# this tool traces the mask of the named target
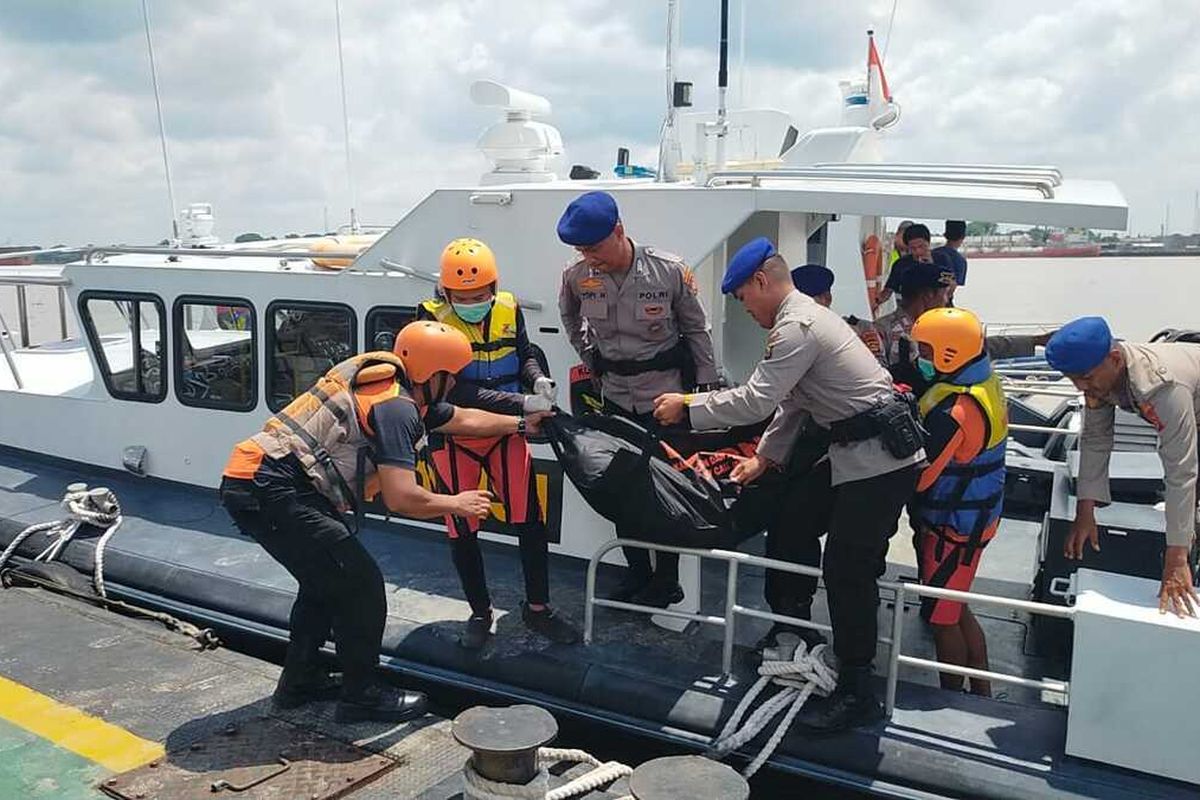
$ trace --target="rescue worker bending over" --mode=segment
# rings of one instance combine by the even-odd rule
[[[576,249],[581,257],[564,270],[559,297],[560,316],[572,345],[600,384],[604,412],[624,416],[654,431],[685,456],[691,453],[686,428],[657,426],[653,414],[653,399],[663,393],[715,385],[717,378],[708,318],[698,300],[694,275],[678,256],[635,243],[627,237],[612,195],[598,191],[583,194],[569,204],[556,227],[560,240]],[[652,569],[648,551],[627,547],[624,553],[630,569],[612,598],[662,608],[683,600],[683,591],[678,582],[678,555],[657,553],[657,572]],[[638,531],[617,530],[617,537],[643,539]],[[684,372],[695,372],[685,386]]]
[[[516,415],[552,410],[555,392],[554,382],[544,374],[527,336],[524,318],[513,294],[498,289],[498,272],[493,252],[481,241],[465,238],[452,241],[441,254],[440,284],[446,298],[423,301],[416,318],[435,320],[462,332],[471,343],[472,360],[458,373],[456,387],[450,398],[456,404]],[[431,433],[428,446],[439,480],[451,493],[478,488],[482,473],[503,505],[505,521],[517,527],[526,598],[520,607],[525,625],[555,642],[570,644],[580,639],[577,630],[549,606],[548,533],[541,514],[529,447],[521,432],[483,438],[469,438]],[[453,561],[472,612],[460,640],[465,649],[478,650],[485,645],[491,632],[494,616],[478,539],[479,519],[449,514],[445,517]],[[522,382],[532,388],[535,394],[521,395]]]
[[[1005,487],[1005,457],[1008,428],[1005,396],[985,350],[982,325],[972,312],[955,308],[943,308],[926,311],[913,326],[912,336],[919,349],[918,366],[930,386],[919,399],[919,410],[927,433],[926,450],[929,463],[918,480],[917,494],[909,506],[920,580],[925,585],[968,592],[978,569],[983,550],[999,526]],[[987,671],[988,659],[984,632],[966,604],[946,599],[922,598],[921,617],[932,626],[938,661]],[[961,692],[964,677],[941,672],[941,687]],[[973,694],[991,696],[990,682],[972,677],[969,688]]]
[[[452,495],[435,494],[419,486],[415,474],[418,446],[427,430],[483,438],[514,433],[525,423],[533,430],[544,414],[522,418],[454,407],[443,400],[454,384],[454,374],[471,362],[471,346],[463,334],[439,323],[423,322],[407,325],[396,338],[394,353],[370,352],[344,360],[268,422],[261,432],[236,445],[224,471],[220,490],[222,502],[239,528],[254,539],[297,580],[299,587],[290,615],[290,640],[273,701],[287,709],[315,700],[340,697],[334,717],[343,723],[367,720],[398,722],[424,713],[424,694],[386,689],[374,680],[387,609],[382,575],[374,559],[349,528],[344,513],[357,507],[359,495],[369,498],[381,491],[387,507],[397,513],[422,519],[446,514],[479,519],[488,515],[491,496],[474,488]],[[319,663],[319,652],[331,633],[344,677],[340,686]]]
[[[822,487],[831,509],[824,567],[839,673],[837,689],[830,697],[808,703],[801,723],[817,731],[833,731],[880,720],[884,714],[875,692],[871,665],[876,651],[878,594],[877,578],[902,508],[913,493],[923,453],[920,428],[907,401],[896,396],[892,380],[840,316],[795,290],[787,265],[768,240],[759,237],[737,252],[726,269],[721,291],[734,294],[759,325],[769,330],[766,355],[743,386],[688,395],[669,393],[655,399],[655,414],[663,424],[685,422],[700,430],[752,423],[774,414],[758,445],[756,455],[737,466],[731,477],[742,484],[754,482],[786,459],[807,416],[830,431],[830,481]]]
[[[1181,343],[1137,344],[1115,340],[1105,320],[1099,317],[1085,317],[1070,322],[1052,336],[1045,352],[1049,365],[1065,374],[1084,395],[1085,406],[1080,443],[1081,454],[1077,492],[1077,511],[1064,550],[1067,558],[1082,559],[1085,543],[1098,552],[1100,545],[1094,514],[1094,507],[1111,502],[1107,468],[1113,445],[1115,407],[1136,413],[1156,429],[1165,479],[1166,546],[1160,594],[1160,611],[1194,616],[1198,599],[1188,554],[1193,545],[1196,520],[1197,445],[1197,419],[1200,415],[1200,345]]]

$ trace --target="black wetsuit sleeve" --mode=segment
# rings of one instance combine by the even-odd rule
[[[525,398],[522,394],[483,388],[473,383],[465,381],[457,381],[446,399],[449,404],[469,408],[476,408],[500,414],[513,415],[521,415]]]

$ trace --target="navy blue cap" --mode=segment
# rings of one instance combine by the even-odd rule
[[[597,244],[612,233],[619,219],[617,204],[611,194],[601,191],[592,191],[581,195],[573,200],[567,207],[557,225],[557,234],[561,241],[572,246],[591,246]]]
[[[948,264],[916,261],[912,260],[901,278],[899,290],[902,295],[926,288],[937,288],[951,285],[954,279],[954,273]]]
[[[814,264],[807,264],[794,268],[791,272],[793,283],[799,291],[811,297],[815,297],[830,291],[834,281],[834,273],[825,266]]]
[[[725,271],[721,286],[722,294],[729,294],[733,292],[745,282],[756,271],[761,267],[765,260],[777,254],[775,247],[766,237],[758,237],[745,245],[738,250],[729,262]]]
[[[1102,362],[1113,347],[1113,336],[1107,323],[1103,318],[1093,316],[1080,318],[1067,323],[1052,336],[1046,346],[1045,353],[1046,358],[1051,367],[1067,375],[1081,375],[1090,371]]]

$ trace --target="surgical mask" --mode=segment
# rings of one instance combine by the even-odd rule
[[[487,316],[491,309],[494,301],[491,299],[477,303],[451,303],[456,314],[463,320],[469,323],[479,323]]]
[[[936,370],[933,363],[929,360],[922,357],[918,357],[917,362],[917,367],[922,376],[928,381],[933,381],[936,376]]]

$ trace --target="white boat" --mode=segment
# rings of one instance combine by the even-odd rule
[[[472,99],[501,109],[504,116],[480,141],[495,165],[475,186],[436,189],[344,267],[320,267],[337,256],[307,240],[264,241],[210,249],[95,247],[68,265],[4,269],[0,283],[60,288],[83,335],[27,348],[11,328],[0,329],[0,476],[0,543],[6,542],[75,479],[117,488],[127,521],[108,549],[108,583],[113,594],[221,628],[277,640],[284,638],[292,582],[257,546],[237,536],[213,492],[231,447],[337,360],[362,349],[384,347],[433,289],[431,276],[445,242],[464,235],[482,239],[498,254],[504,288],[520,297],[532,337],[546,351],[553,374],[565,377],[576,360],[556,311],[560,273],[574,253],[555,238],[555,223],[568,202],[582,192],[601,188],[615,195],[631,237],[680,254],[693,267],[712,325],[718,360],[733,381],[745,379],[762,352],[763,332],[718,286],[728,255],[757,235],[771,238],[791,263],[822,262],[836,273],[835,308],[845,314],[870,314],[862,248],[869,236],[884,238],[886,217],[979,219],[1005,223],[1123,230],[1129,217],[1124,197],[1112,182],[1071,179],[1049,166],[894,163],[880,160],[884,123],[860,101],[864,87],[847,83],[840,125],[801,133],[789,113],[769,108],[684,118],[671,109],[660,176],[569,180],[551,167],[562,145],[545,98],[483,82],[472,87]],[[934,687],[930,641],[910,605],[923,590],[894,583],[907,568],[893,566],[886,579],[898,598],[879,660],[889,684],[889,721],[826,744],[789,733],[769,766],[894,797],[1193,797],[1200,775],[1180,747],[1162,754],[1159,740],[1127,741],[1128,758],[1102,756],[1110,764],[1070,757],[1108,753],[1135,719],[1096,715],[1108,686],[1093,668],[1114,643],[1075,635],[1075,673],[1053,676],[1062,659],[1025,654],[1024,626],[1034,615],[1127,614],[1157,646],[1184,649],[1173,668],[1195,671],[1200,631],[1139,618],[1129,598],[1102,603],[1107,577],[1085,577],[1079,590],[1091,607],[1026,602],[1039,547],[1058,518],[1048,513],[1043,523],[1007,519],[997,541],[1010,540],[1009,571],[973,599],[1003,609],[988,625],[997,675],[1012,687],[1007,701],[949,695]],[[362,533],[389,580],[390,624],[382,662],[391,669],[505,698],[519,698],[689,747],[704,748],[748,684],[731,656],[753,636],[759,558],[725,553],[689,553],[683,562],[688,599],[660,619],[673,632],[595,608],[584,570],[612,548],[613,527],[589,508],[564,478],[547,446],[534,450],[553,543],[556,604],[578,616],[587,605],[590,643],[583,648],[545,648],[501,624],[495,653],[476,662],[457,649],[451,633],[465,613],[437,525],[374,514]],[[488,525],[498,606],[510,608],[516,567],[502,520]],[[1069,459],[1046,453],[1044,440],[1020,453],[1058,477],[1056,503],[1068,503]],[[63,550],[67,563],[90,566],[93,545],[83,538]],[[1132,681],[1148,709],[1163,696],[1150,677]],[[726,592],[720,577],[739,567],[747,582]],[[707,635],[708,625],[723,625],[726,645]],[[1053,435],[1069,442],[1072,422]]]

